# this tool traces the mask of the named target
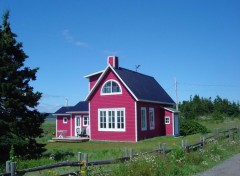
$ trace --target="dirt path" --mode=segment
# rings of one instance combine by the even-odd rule
[[[226,160],[222,163],[204,172],[200,173],[194,176],[239,176],[240,174],[240,153]]]

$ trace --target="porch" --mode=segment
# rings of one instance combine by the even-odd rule
[[[66,137],[57,138],[53,138],[47,142],[65,142],[72,143],[79,142],[77,143],[81,142],[85,142],[89,141],[89,137],[84,137],[78,136],[80,137],[64,136]]]

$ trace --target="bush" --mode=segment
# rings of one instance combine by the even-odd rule
[[[199,123],[193,120],[188,120],[181,118],[180,121],[180,135],[187,136],[185,135],[190,135],[198,133],[200,133],[204,134],[208,132],[207,128]]]

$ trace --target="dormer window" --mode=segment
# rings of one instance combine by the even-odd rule
[[[105,82],[102,88],[101,95],[105,95],[118,94],[122,94],[122,91],[120,86],[118,82],[114,80],[107,80],[109,81]]]

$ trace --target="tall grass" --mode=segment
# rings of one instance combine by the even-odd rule
[[[214,141],[210,144],[204,149],[201,149],[191,153],[185,153],[180,147],[176,147],[174,151],[168,154],[164,160],[161,156],[153,155],[145,155],[137,157],[132,160],[128,161],[127,163],[123,163],[117,166],[114,171],[112,175],[117,176],[125,175],[132,176],[155,176],[159,175],[164,176],[177,175],[181,176],[192,175],[211,167],[219,163],[223,160],[236,153],[240,153],[240,140],[234,141],[229,142],[225,141]]]
[[[47,141],[55,136],[55,121],[50,121],[43,124],[44,133],[44,137],[38,139],[40,143],[45,143],[46,145],[47,152],[44,153],[41,159],[37,160],[22,160],[18,159],[17,169],[22,169],[31,168],[37,166],[69,160],[76,161],[77,157],[77,152],[88,153],[90,162],[92,160],[97,160],[112,159],[124,156],[125,154],[125,148],[133,148],[134,153],[139,153],[152,150],[157,148],[158,142],[165,143],[167,144],[167,148],[176,148],[176,146],[180,146],[182,140],[188,140],[189,144],[199,141],[201,134],[190,135],[185,137],[179,137],[177,138],[169,136],[163,136],[145,140],[136,143],[118,142],[108,142],[92,141],[81,143],[48,143]],[[152,167],[147,167],[149,165],[148,161],[145,161],[145,155],[135,160],[140,160],[140,163],[133,163],[134,168],[143,168],[142,172],[145,174],[145,172],[149,172],[157,175],[158,174],[163,175],[162,170],[169,174],[177,173],[178,175],[182,175],[186,172],[194,173],[199,171],[205,168],[210,167],[218,162],[212,162],[209,150],[216,150],[213,152],[217,153],[218,149],[214,148],[210,149],[209,145],[204,151],[206,155],[201,155],[197,152],[185,155],[184,162],[176,163],[168,163],[173,161],[172,156],[174,154],[167,155],[167,158],[164,160],[159,157],[146,156],[155,160],[156,164]],[[201,123],[211,130],[215,128],[224,129],[228,126],[229,127],[236,127],[236,125],[240,125],[240,120],[236,119],[237,120],[231,120],[220,123],[213,121],[202,121]],[[238,146],[234,144],[234,142],[231,143],[233,148],[227,148],[221,152],[220,161],[225,158],[231,155],[237,151],[240,152],[239,147],[239,141],[237,141]],[[116,165],[112,166],[113,168],[117,167],[114,171],[115,176],[121,173],[131,174],[126,170],[129,170],[128,165],[132,165],[132,161],[125,166],[125,164]],[[228,147],[228,143],[219,144],[224,148]],[[174,166],[171,168],[167,167],[170,164]],[[0,171],[4,169],[4,166],[0,167]],[[177,152],[175,157],[179,155],[182,155]],[[216,160],[219,158],[217,157],[211,157]],[[177,170],[180,165],[182,170]],[[146,165],[145,169],[142,167]],[[151,170],[147,169],[151,168]],[[58,169],[59,171],[62,169]]]

